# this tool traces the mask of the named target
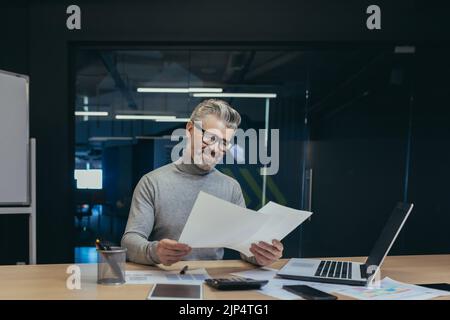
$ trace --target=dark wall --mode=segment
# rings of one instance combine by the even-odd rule
[[[415,74],[414,95],[412,119],[412,135],[409,182],[408,187],[408,201],[414,202],[415,207],[408,224],[404,237],[404,241],[407,245],[406,252],[411,254],[423,252],[436,253],[450,253],[450,209],[449,192],[450,170],[450,80],[448,76],[450,71],[450,63],[448,58],[450,54],[450,47],[441,48],[423,48],[417,51],[417,66]]]
[[[312,210],[314,214],[310,223],[305,226],[304,249],[305,256],[316,256],[363,255],[370,251],[370,247],[396,201],[401,200],[407,130],[408,101],[403,91],[390,84],[393,47],[365,50],[359,54],[352,54],[352,62],[340,67],[351,71],[342,78],[338,77],[329,94],[319,91],[324,75],[318,74],[316,65],[311,65],[311,95],[314,102],[310,109],[310,125],[311,135],[309,161],[308,166],[313,170],[312,189]]]
[[[393,48],[379,52],[377,62],[366,67],[336,93],[326,107],[312,115],[311,126],[311,157],[309,165],[313,170],[313,219],[305,228],[304,252],[306,256],[354,256],[367,254],[396,203],[400,201],[412,202],[415,206],[390,254],[450,253],[448,185],[450,177],[450,157],[449,148],[450,140],[449,81],[447,77],[450,67],[447,57],[450,52],[447,46],[418,46],[415,54],[393,54]]]
[[[311,221],[305,228],[304,254],[308,256],[348,256],[367,255],[396,203],[403,200],[408,123],[408,94],[391,88],[386,88],[381,91],[372,93],[343,110],[312,122],[311,145],[312,154],[311,165],[313,172],[312,210],[314,214]],[[393,248],[392,253],[402,253]]]
[[[29,12],[27,3],[23,1],[18,1],[13,5],[8,5],[0,11],[0,30],[1,44],[0,65],[0,69],[7,70],[13,70],[17,73],[27,74],[29,71]]]
[[[347,2],[326,0],[314,1],[244,1],[231,0],[218,2],[194,0],[190,1],[76,1],[82,10],[82,31],[69,31],[65,28],[66,8],[72,1],[43,1],[31,1],[28,7],[25,3],[2,7],[0,11],[0,33],[2,46],[0,56],[0,68],[29,74],[31,78],[31,135],[37,138],[38,263],[69,262],[73,260],[73,204],[74,131],[73,104],[71,100],[70,48],[73,43],[111,44],[118,43],[124,44],[171,45],[183,44],[207,46],[221,44],[233,45],[263,44],[298,44],[306,42],[389,41],[405,42],[449,39],[449,33],[443,28],[445,19],[435,24],[432,15],[439,12],[442,17],[445,12],[437,8],[424,10],[423,1],[378,1],[383,8],[383,30],[371,32],[365,28],[365,9],[371,2],[355,0]],[[434,22],[416,27],[417,21]]]
[[[267,194],[267,201],[272,201],[292,207],[301,209],[305,209],[302,199],[303,189],[303,165],[305,158],[305,140],[307,139],[304,122],[306,105],[305,92],[305,87],[299,89],[297,94],[288,98],[281,95],[277,104],[271,107],[270,120],[270,128],[275,128],[279,129],[280,140],[279,147],[279,170],[276,175],[267,177],[268,181],[266,190]],[[301,237],[302,235],[302,227],[298,227],[283,240],[285,248],[284,253],[284,257],[297,257],[302,255]],[[277,187],[284,197],[280,198],[269,185],[271,183]],[[281,203],[284,199],[285,203]]]

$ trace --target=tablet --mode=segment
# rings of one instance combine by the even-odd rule
[[[147,298],[147,299],[154,300],[198,300],[203,299],[203,289],[201,284],[170,284],[166,283],[164,284],[158,283],[153,286]]]

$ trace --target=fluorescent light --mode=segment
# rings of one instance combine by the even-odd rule
[[[137,92],[154,93],[189,93],[189,92],[188,88],[137,88]]]
[[[415,53],[415,46],[396,46],[394,50],[395,53],[398,54],[411,54]]]
[[[195,97],[212,97],[210,98],[217,97],[226,97],[245,98],[276,98],[278,94],[272,93],[193,93],[194,98]]]
[[[75,111],[75,116],[108,116],[108,112],[94,111]]]
[[[223,92],[223,89],[221,88],[188,88],[188,91],[192,93],[197,92],[214,93],[219,93]]]
[[[154,121],[159,122],[186,122],[190,121],[190,118],[176,118],[174,119],[157,119]]]
[[[174,119],[177,117],[173,116],[169,116],[155,115],[137,115],[119,114],[115,116],[116,119],[121,120],[147,120],[170,119]]]
[[[102,137],[92,137],[88,139],[91,142],[103,142],[113,140],[122,141],[133,140],[133,137],[117,137],[113,136],[107,137],[109,136],[104,136]]]
[[[146,93],[184,93],[201,92],[221,93],[223,90],[222,88],[165,88],[143,87],[139,87],[141,88],[137,88],[137,92]]]

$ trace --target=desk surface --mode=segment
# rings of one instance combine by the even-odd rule
[[[82,276],[82,290],[67,290],[66,281],[69,275],[66,271],[68,264],[56,264],[53,265],[0,266],[0,299],[133,299],[142,300],[146,298],[152,285],[136,285],[104,286],[96,284],[96,264],[80,264]],[[382,277],[388,276],[399,281],[416,284],[450,282],[450,255],[429,255],[425,256],[391,256],[386,258],[382,268]],[[200,261],[180,262],[165,269],[170,270],[178,270],[187,263],[191,269],[202,267],[206,268],[211,277],[226,277],[229,273],[251,269],[255,267],[239,260],[225,260],[223,261]],[[204,299],[248,299],[261,300],[272,298],[255,291],[240,291],[228,292],[218,291],[204,286]],[[128,263],[127,270],[140,270],[151,269],[151,267]],[[354,257],[352,258],[340,258],[338,259],[359,262],[365,261],[365,257]],[[281,268],[287,260],[281,260],[270,267]],[[450,299],[450,296],[438,298],[439,299]],[[337,295],[341,299],[348,299],[344,296]]]

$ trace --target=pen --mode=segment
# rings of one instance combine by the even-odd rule
[[[96,243],[95,241],[96,247],[100,250],[106,250],[106,249],[101,243],[99,239],[96,239]]]
[[[180,273],[181,275],[185,274],[186,270],[187,272],[188,266],[189,265],[185,265],[181,270]]]
[[[101,250],[110,251],[111,249],[111,248],[109,244],[102,243],[98,238],[96,241],[96,246]]]

